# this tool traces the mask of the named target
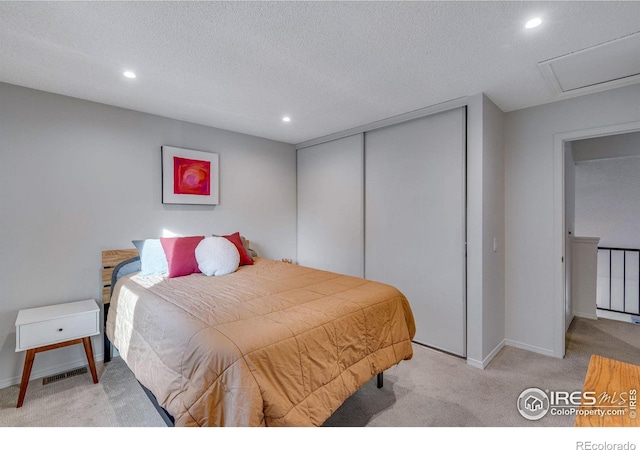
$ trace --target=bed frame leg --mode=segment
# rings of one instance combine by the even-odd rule
[[[104,348],[104,357],[103,361],[106,363],[111,361],[112,353],[111,344],[109,340],[106,335],[106,328],[107,316],[109,308],[109,304],[105,302],[104,307],[104,328],[103,332]]]
[[[378,374],[377,375],[377,388],[382,388],[383,386],[383,372],[382,372]]]
[[[104,337],[104,362],[106,363],[111,361],[111,352],[112,354],[111,348],[111,344],[107,337],[105,335]]]

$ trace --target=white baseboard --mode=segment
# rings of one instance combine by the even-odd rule
[[[575,314],[572,313],[572,314],[565,323],[565,333],[567,332],[570,326],[573,321],[574,317],[575,319]]]
[[[598,310],[597,315],[599,319],[608,319],[626,322],[633,323],[637,323],[636,320],[640,318],[640,315],[635,314],[631,315],[632,314],[626,314],[603,310]]]
[[[547,349],[542,348],[527,344],[512,340],[506,338],[505,345],[529,351],[547,356],[557,357],[553,350]]]
[[[574,311],[574,316],[576,317],[594,320],[597,320],[598,318],[597,314],[585,313]]]
[[[475,368],[484,369],[506,345],[506,341],[503,340],[490,352],[488,356],[481,361],[470,358],[467,358],[467,364]]]

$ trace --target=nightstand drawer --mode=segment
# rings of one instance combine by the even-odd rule
[[[16,351],[20,351],[49,345],[84,337],[100,334],[99,321],[99,309],[94,300],[86,301],[22,311],[16,323]]]
[[[20,338],[19,347],[23,349],[42,346],[65,341],[77,338],[98,334],[97,324],[98,320],[95,314],[87,313],[90,315],[85,314],[55,319],[37,323],[28,324],[20,326],[19,334]]]

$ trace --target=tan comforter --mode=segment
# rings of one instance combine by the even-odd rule
[[[411,341],[415,332],[414,318],[406,298],[394,286],[256,257],[255,265],[241,266],[235,273],[219,277],[210,277],[200,274],[168,279],[160,276],[144,277],[134,274],[124,277],[116,284],[109,311],[106,329],[107,336],[140,382],[152,391],[160,404],[174,417],[176,426],[320,426],[351,395],[374,376],[413,355]]]

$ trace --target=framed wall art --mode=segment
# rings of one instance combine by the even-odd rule
[[[162,204],[171,204],[214,205],[219,204],[219,154],[167,146],[161,146],[162,158]]]

